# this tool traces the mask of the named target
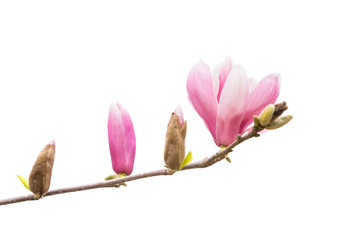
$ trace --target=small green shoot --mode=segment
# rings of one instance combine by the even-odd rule
[[[192,159],[192,155],[191,150],[184,159],[179,168],[180,171],[184,166],[185,166],[191,162],[193,158]]]
[[[16,175],[18,178],[26,188],[30,191],[29,184],[27,179],[19,175]]]

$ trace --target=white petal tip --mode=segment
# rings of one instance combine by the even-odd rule
[[[232,61],[230,56],[228,55],[227,55],[225,60],[226,62],[230,62],[232,65]]]
[[[182,109],[180,105],[178,105],[175,110],[174,112],[178,117],[180,121],[180,124],[183,125],[184,123],[184,121]]]
[[[176,109],[175,109],[174,113],[177,114],[177,115],[182,114],[182,109],[180,105],[177,105]]]
[[[272,73],[274,74],[270,74],[275,78],[276,78],[276,79],[278,83],[279,89],[281,88],[282,84],[282,80],[281,75],[277,73]]]
[[[51,145],[55,146],[55,140],[53,139],[51,140],[50,140],[48,144]]]

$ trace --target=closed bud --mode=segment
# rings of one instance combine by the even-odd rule
[[[259,117],[255,115],[253,117],[254,123],[254,127],[259,127]]]
[[[272,120],[270,121],[272,122],[283,114],[288,108],[287,103],[284,101],[280,103],[274,105],[275,107],[275,109]]]
[[[176,113],[172,113],[171,117],[168,124],[167,129],[165,144],[164,155],[165,164],[168,169],[175,171],[179,170],[182,163],[185,157],[185,141],[187,124],[185,120],[182,125],[179,117]],[[180,117],[183,121],[182,113],[180,110]]]
[[[268,124],[269,124],[271,120],[273,117],[275,109],[275,106],[273,104],[269,104],[271,105],[266,106],[262,113],[261,114],[259,120],[260,125],[264,127]]]
[[[126,109],[119,103],[115,104],[111,104],[110,106],[108,122],[108,130],[109,146],[112,164],[113,169],[116,174],[124,174],[129,175],[132,173],[134,165],[136,149],[136,138],[134,129],[132,121],[130,116]]]
[[[265,129],[271,130],[279,128],[283,126],[289,122],[293,117],[292,115],[288,115],[286,116],[280,117],[273,121],[265,127],[267,128]]]
[[[29,185],[30,191],[34,194],[36,199],[38,199],[42,197],[49,189],[51,180],[52,170],[54,161],[55,153],[55,144],[54,140],[50,142],[45,146],[45,147],[40,153],[37,158],[36,162],[35,162],[29,177]]]

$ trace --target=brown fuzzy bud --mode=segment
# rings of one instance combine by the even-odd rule
[[[273,117],[270,122],[272,122],[276,119],[283,114],[283,112],[287,110],[288,108],[287,103],[284,101],[280,103],[274,105],[275,107],[275,108],[274,112]]]
[[[171,170],[175,171],[179,170],[180,166],[183,161],[185,157],[185,141],[187,125],[186,120],[181,127],[179,117],[174,113],[172,113],[171,117],[168,124],[165,143],[164,156],[165,163],[167,168]]]
[[[29,185],[30,191],[34,194],[36,199],[38,199],[42,197],[49,189],[51,180],[52,170],[54,161],[55,153],[55,145],[54,141],[46,145],[45,147],[40,153],[37,158],[36,162],[35,162],[29,177]]]

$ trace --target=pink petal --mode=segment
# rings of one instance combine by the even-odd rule
[[[274,104],[279,94],[280,86],[279,75],[275,74],[271,74],[262,79],[260,82],[249,95],[247,106],[245,115],[240,127],[240,132],[243,132],[245,128],[249,126],[253,121],[253,115],[259,115],[265,107],[269,104]]]
[[[51,140],[50,140],[48,144],[51,145],[55,146],[55,140],[53,139]]]
[[[249,93],[251,93],[255,88],[258,84],[258,81],[254,78],[249,78]]]
[[[174,112],[178,117],[181,125],[182,127],[184,123],[184,121],[182,109],[180,105],[179,104]]]
[[[212,79],[213,85],[214,95],[216,98],[217,100],[217,95],[219,94],[220,82],[219,78],[220,72],[222,68],[222,67],[224,64],[224,62],[223,62],[219,64],[215,67],[215,68],[212,74]]]
[[[132,174],[133,169],[135,156],[136,148],[136,140],[134,128],[129,114],[125,108],[123,108],[120,104],[119,109],[121,113],[123,124],[125,131],[125,152],[126,168],[124,172],[128,175]]]
[[[113,168],[116,173],[125,173],[126,168],[125,137],[125,129],[123,123],[122,115],[117,105],[111,104],[110,106],[108,122],[108,129],[109,145]]]
[[[220,147],[222,145],[226,146],[232,143],[235,139],[238,133],[240,124],[244,116],[245,112],[245,107],[247,103],[248,96],[249,90],[249,81],[245,72],[243,68],[239,66],[235,66],[231,71],[227,78],[223,89],[222,90],[219,104],[218,108],[217,123],[216,135],[217,143]]]
[[[221,93],[224,86],[227,78],[232,68],[232,62],[230,58],[231,57],[227,57],[220,71],[219,78],[219,83],[220,81],[219,88],[219,92],[217,96],[218,103],[220,101]]]
[[[214,93],[218,101],[219,102],[222,90],[226,81],[227,77],[230,72],[232,68],[232,62],[229,56],[228,56],[225,61],[219,64],[218,64],[213,73],[213,79]]]
[[[191,70],[188,76],[187,83],[187,89],[190,101],[197,112],[203,120],[214,138],[215,138],[216,122],[217,109],[218,105],[217,100],[214,95],[212,79],[211,73],[209,68],[204,62],[200,61],[200,62],[194,65]]]

